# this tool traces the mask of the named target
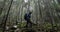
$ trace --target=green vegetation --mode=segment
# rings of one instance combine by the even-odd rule
[[[26,26],[26,22],[20,22],[18,25],[19,28],[22,28]]]

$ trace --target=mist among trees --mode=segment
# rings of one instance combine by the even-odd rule
[[[16,32],[17,32],[16,30],[18,30],[18,32],[23,32],[25,32],[29,30],[30,32],[31,29],[35,31],[36,32],[60,32],[60,0],[0,0],[0,31],[3,32],[11,32],[12,30]],[[26,13],[30,13],[28,12],[32,12],[31,18],[31,22],[35,24],[37,25],[33,25],[32,23],[32,27],[30,28],[26,28],[24,27],[28,24],[25,23],[27,23],[24,18],[24,16]],[[14,30],[9,28],[14,27],[12,26],[16,27],[18,27]]]

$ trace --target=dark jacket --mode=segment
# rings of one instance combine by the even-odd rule
[[[24,16],[24,18],[27,22],[28,19],[29,21],[31,17],[31,13],[26,13]]]

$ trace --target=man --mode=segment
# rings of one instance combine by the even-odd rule
[[[30,13],[26,13],[24,16],[24,18],[27,22],[26,28],[27,27],[28,27],[29,24],[29,27],[32,27],[32,23],[30,19],[31,17],[32,12],[28,12]]]

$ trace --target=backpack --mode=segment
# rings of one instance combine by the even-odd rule
[[[30,19],[31,15],[32,14],[25,14],[24,17],[25,21],[26,20]]]

